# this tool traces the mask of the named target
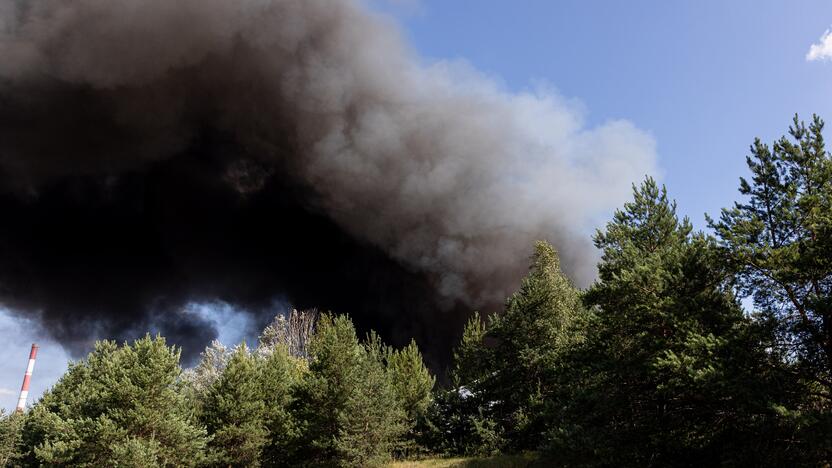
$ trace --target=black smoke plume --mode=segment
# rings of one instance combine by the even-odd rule
[[[653,168],[653,140],[624,120],[585,130],[580,106],[544,89],[513,95],[460,63],[422,64],[402,43],[393,26],[354,0],[0,0],[0,301],[16,314],[37,318],[49,333],[77,354],[96,337],[128,337],[157,328],[192,355],[217,334],[213,325],[186,310],[187,303],[222,300],[262,319],[271,314],[276,296],[298,307],[317,307],[351,314],[362,328],[373,327],[397,344],[413,336],[440,363],[468,310],[497,308],[522,275],[533,239],[549,239],[559,248],[567,271],[581,284],[592,278],[594,258],[584,234],[597,215],[620,202],[632,181]]]

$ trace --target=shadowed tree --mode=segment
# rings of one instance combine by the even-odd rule
[[[729,275],[719,258],[712,239],[693,233],[689,220],[677,218],[675,204],[651,177],[638,187],[634,187],[634,196],[595,237],[595,245],[603,251],[598,280],[585,294],[584,301],[592,312],[585,342],[567,359],[570,368],[564,383],[569,390],[560,409],[561,425],[552,427],[551,452],[579,463],[654,466],[723,463],[737,457],[745,463],[759,463],[758,450],[741,448],[744,441],[754,443],[757,422],[775,415],[765,390],[763,348],[729,288]]]
[[[733,259],[742,293],[752,295],[756,309],[780,324],[780,351],[786,359],[799,359],[801,374],[823,387],[822,394],[827,404],[831,403],[832,379],[832,158],[826,150],[822,133],[825,123],[816,115],[808,127],[795,116],[788,137],[783,137],[771,147],[756,139],[746,162],[752,174],[751,181],[741,178],[739,191],[746,199],[723,211],[718,221],[710,220],[724,250]]]
[[[808,127],[795,116],[787,135],[769,146],[756,139],[746,160],[751,174],[751,179],[741,178],[739,190],[744,199],[731,208],[722,210],[719,220],[708,219],[718,238],[722,254],[731,260],[740,294],[752,297],[757,318],[773,330],[770,353],[780,366],[793,374],[791,380],[800,387],[794,401],[802,402],[798,411],[782,410],[784,418],[792,420],[793,428],[790,438],[799,451],[816,460],[832,459],[832,315],[832,157],[826,149],[823,136],[824,122],[815,115]]]

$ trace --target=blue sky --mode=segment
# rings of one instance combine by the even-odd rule
[[[30,388],[30,400],[40,396],[47,387],[51,386],[66,369],[68,356],[58,344],[39,332],[36,326],[30,322],[13,320],[5,310],[0,309],[0,335],[2,354],[0,361],[0,407],[8,411],[15,409],[28,360],[31,344],[36,341],[40,346],[34,370]]]
[[[832,24],[832,2],[817,0],[794,2],[766,0],[655,0],[651,1],[535,0],[513,1],[467,0],[374,0],[371,5],[391,15],[414,50],[425,61],[460,60],[501,83],[508,91],[517,92],[537,88],[541,83],[583,103],[590,127],[614,119],[625,119],[652,135],[658,145],[660,178],[678,201],[681,213],[689,215],[698,228],[704,228],[703,213],[718,214],[718,209],[735,201],[738,177],[745,174],[744,157],[755,135],[768,142],[784,133],[794,112],[808,119],[813,112],[832,120],[832,60],[806,61],[809,50]],[[4,341],[0,363],[0,407],[13,408],[32,340],[43,344],[33,380],[33,395],[38,395],[65,370],[67,356],[56,343],[46,340],[31,326],[14,322],[0,309],[0,339]],[[242,331],[229,326],[221,336],[227,343],[244,336]],[[224,309],[220,308],[218,318],[228,324]]]

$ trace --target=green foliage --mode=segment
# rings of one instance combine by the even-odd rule
[[[290,355],[286,347],[278,346],[264,356],[260,356],[257,360],[259,371],[258,379],[261,386],[261,393],[264,405],[263,424],[268,434],[261,453],[261,461],[263,466],[277,466],[286,465],[291,459],[293,449],[292,445],[298,437],[297,426],[291,414],[290,409],[292,402],[292,389],[303,378],[304,366],[300,364],[299,360]]]
[[[206,442],[205,431],[188,419],[186,406],[177,386],[179,374],[179,351],[165,345],[164,339],[146,337],[128,345],[120,346],[108,341],[98,342],[86,360],[71,365],[69,370],[49,392],[32,408],[25,421],[23,446],[33,448],[25,455],[24,464],[91,466],[194,466],[200,462]]]
[[[405,424],[406,416],[394,387],[392,377],[385,367],[386,348],[375,333],[371,333],[362,347],[363,354],[359,369],[360,376],[356,390],[349,394],[340,421],[341,425],[336,443],[338,457],[342,464],[357,466],[365,466],[380,463],[389,459],[398,439],[403,435],[407,428]]]
[[[260,380],[257,360],[249,352],[245,345],[241,345],[232,354],[223,372],[208,390],[202,415],[202,419],[212,437],[208,447],[215,464],[222,466],[259,466],[261,452],[266,442],[268,433],[264,423],[266,408],[264,401],[263,387]]]
[[[544,242],[537,242],[531,261],[530,272],[522,282],[520,289],[507,300],[504,314],[491,316],[487,327],[476,313],[465,326],[461,342],[455,351],[455,364],[452,380],[454,389],[441,395],[440,408],[433,416],[435,431],[451,435],[444,449],[454,453],[487,455],[506,448],[513,450],[539,447],[549,427],[551,412],[545,409],[560,391],[559,376],[564,354],[583,339],[583,323],[588,319],[578,292],[561,271],[557,254],[552,246]]]
[[[432,390],[436,380],[425,366],[422,356],[415,342],[411,341],[407,346],[400,350],[388,348],[387,352],[386,363],[392,386],[397,399],[397,403],[404,411],[407,434],[400,442],[395,451],[397,455],[405,457],[417,455],[424,451],[420,441],[424,439],[427,430],[426,421],[427,413],[433,402]]]
[[[0,467],[13,466],[21,456],[20,452],[22,439],[22,429],[25,417],[23,413],[15,413],[7,414],[4,410],[0,409]]]
[[[684,465],[693,460],[708,464],[728,459],[729,449],[742,433],[753,434],[759,423],[772,415],[763,366],[766,358],[755,333],[727,286],[728,276],[717,255],[713,241],[701,234],[692,235],[688,219],[679,220],[664,188],[648,177],[634,192],[634,197],[594,239],[603,254],[598,280],[585,294],[584,301],[594,312],[587,328],[587,338],[568,358],[569,371],[564,374],[569,389],[556,413],[562,424],[551,428],[551,452],[573,462],[596,464],[655,465]],[[744,456],[755,456],[751,450]]]
[[[816,431],[828,431],[828,416],[832,408],[832,157],[825,147],[823,135],[824,122],[816,115],[808,127],[795,116],[788,133],[770,147],[756,139],[746,162],[752,175],[751,180],[741,179],[739,191],[745,197],[732,208],[723,210],[718,221],[708,220],[718,237],[721,251],[730,260],[740,292],[753,298],[759,322],[769,327],[772,333],[769,343],[773,360],[783,370],[798,377],[792,378],[793,396],[793,408],[786,413],[800,416],[794,419],[795,431],[809,434],[818,423]],[[802,453],[814,452],[815,459],[832,458],[832,444],[827,436],[826,443],[808,444],[792,439]]]
[[[349,396],[353,393],[359,391],[359,370],[364,357],[352,324],[343,316],[333,317],[324,314],[318,321],[316,332],[310,344],[311,363],[310,370],[295,392],[294,414],[303,424],[302,433],[303,457],[310,460],[324,461],[337,458],[336,439],[341,429],[343,416]]]
[[[418,418],[423,417],[432,401],[432,395],[431,391],[435,383],[435,377],[431,375],[425,365],[421,354],[415,342],[411,341],[407,346],[400,350],[391,350],[387,357],[387,366],[391,376],[393,387],[397,397],[400,401],[410,424],[415,424]]]
[[[495,434],[497,429],[493,421],[484,412],[488,411],[488,401],[483,398],[484,394],[477,388],[478,383],[482,382],[493,372],[491,354],[491,349],[485,345],[487,326],[476,311],[469,319],[464,328],[460,343],[454,350],[454,366],[451,372],[451,388],[437,390],[434,396],[434,402],[425,420],[423,443],[436,453],[475,455],[486,455],[500,450],[503,439],[484,432],[482,428],[494,428]]]
[[[532,260],[529,274],[522,282],[519,290],[508,299],[504,313],[493,317],[485,337],[494,343],[490,352],[491,372],[474,385],[475,391],[488,396],[489,413],[503,428],[514,449],[538,448],[549,425],[544,405],[555,397],[559,390],[558,378],[563,364],[563,355],[583,339],[583,324],[587,317],[578,293],[567,277],[561,271],[557,253],[549,243],[537,242]]]
[[[770,147],[755,139],[747,164],[752,173],[751,182],[741,178],[740,193],[746,197],[745,203],[736,203],[732,209],[724,209],[718,222],[711,220],[711,224],[719,236],[720,244],[733,260],[738,272],[738,279],[744,293],[752,295],[757,309],[781,323],[781,353],[798,358],[802,375],[821,384],[827,394],[827,402],[832,388],[832,158],[826,150],[822,133],[825,124],[816,115],[808,128],[795,117],[789,132],[791,139],[783,137]]]
[[[446,455],[488,456],[501,451],[505,445],[502,428],[492,419],[486,413],[482,400],[472,393],[465,387],[458,386],[450,389],[439,389],[435,392],[434,401],[426,415],[424,433],[421,441],[431,452]]]
[[[490,351],[484,344],[486,333],[486,326],[478,312],[474,312],[465,325],[460,343],[454,350],[454,367],[451,375],[454,385],[458,387],[466,383],[476,382],[491,372]]]
[[[432,406],[433,376],[429,373],[414,341],[400,351],[387,347],[374,332],[362,343],[358,341],[352,322],[345,316],[324,315],[313,332],[302,332],[308,339],[308,358],[282,338],[270,341],[253,352],[243,344],[230,351],[218,342],[208,347],[196,368],[181,376],[178,350],[165,345],[164,339],[148,337],[120,347],[113,342],[101,341],[85,361],[71,364],[69,371],[26,415],[0,415],[0,461],[28,466],[286,466],[312,463],[343,466],[375,465],[389,460],[393,453],[422,453],[416,443],[416,427]]]
[[[359,343],[353,324],[347,317],[324,314],[319,319],[309,347],[311,360],[308,372],[295,392],[295,416],[301,423],[301,458],[317,462],[332,462],[346,466],[362,466],[376,464],[388,459],[395,443],[405,430],[405,413],[397,397],[391,378],[384,364],[385,348],[373,333],[364,344]]]

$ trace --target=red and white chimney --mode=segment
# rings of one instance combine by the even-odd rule
[[[26,402],[28,395],[31,377],[33,370],[38,349],[39,348],[37,344],[33,343],[31,349],[27,368],[24,377],[19,399],[17,405],[16,412],[22,412],[25,408]]]

